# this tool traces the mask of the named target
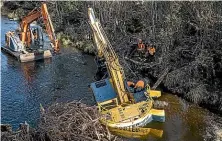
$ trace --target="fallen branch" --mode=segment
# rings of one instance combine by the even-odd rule
[[[139,62],[135,60],[131,59],[127,57],[125,57],[125,59],[137,65],[139,65],[147,68],[151,68],[157,65],[161,64],[162,60],[162,58],[159,58],[159,60],[156,64],[156,62],[147,63]]]
[[[165,77],[168,73],[170,70],[171,69],[167,67],[163,72],[161,76],[160,76],[156,82],[152,87],[153,90],[157,88],[162,81],[163,81]]]

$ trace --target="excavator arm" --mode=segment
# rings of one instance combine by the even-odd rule
[[[31,36],[30,27],[29,27],[31,23],[41,17],[41,12],[37,9],[36,8],[32,10],[27,16],[23,18],[21,24],[20,22],[21,33],[20,38],[23,43],[24,44],[28,45],[28,47],[31,41]]]
[[[33,9],[27,16],[23,18],[21,23],[20,24],[21,30],[22,32],[20,38],[23,43],[29,46],[31,41],[31,37],[30,26],[31,23],[42,17],[43,19],[43,21],[46,27],[46,31],[49,36],[49,38],[52,44],[54,51],[57,52],[59,51],[59,45],[58,40],[55,35],[54,30],[51,19],[49,15],[47,7],[45,3],[42,3],[41,9],[36,9],[38,8]]]
[[[113,85],[118,95],[121,104],[129,101],[127,92],[126,92],[124,83],[125,77],[124,72],[119,62],[119,60],[108,39],[103,29],[100,24],[100,23],[95,17],[94,12],[92,8],[89,8],[88,10],[89,20],[90,18],[89,22],[91,26],[93,32],[94,38],[95,43],[97,47],[98,55],[100,57],[104,57],[106,61],[106,63],[107,69],[109,73],[113,83]]]
[[[41,7],[43,20],[46,27],[46,30],[53,45],[53,47],[56,53],[57,52],[59,51],[59,46],[58,39],[57,39],[54,31],[55,31],[53,26],[52,23],[50,16],[48,12],[48,11],[47,7],[45,3],[43,3]]]

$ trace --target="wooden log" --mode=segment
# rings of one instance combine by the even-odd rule
[[[166,75],[167,75],[170,70],[170,69],[168,66],[163,72],[161,76],[160,76],[156,82],[152,87],[151,89],[155,90],[164,79]]]
[[[135,60],[131,59],[127,57],[125,57],[125,60],[129,61],[137,65],[139,65],[147,68],[151,68],[157,65],[161,64],[162,60],[162,58],[159,58],[159,60],[156,64],[156,62],[147,63],[139,62]]]

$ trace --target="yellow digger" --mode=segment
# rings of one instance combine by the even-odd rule
[[[153,132],[154,135],[162,136],[163,131],[147,128],[142,127],[153,121],[165,122],[165,114],[164,110],[153,109],[153,98],[157,98],[161,96],[161,91],[151,90],[149,85],[147,85],[142,88],[131,91],[128,85],[125,77],[124,72],[119,62],[119,60],[108,39],[98,19],[96,19],[92,8],[88,8],[89,21],[90,25],[93,33],[94,41],[96,45],[97,49],[96,63],[100,69],[97,71],[105,70],[105,72],[102,72],[103,76],[97,79],[97,81],[90,84],[90,88],[92,89],[94,96],[98,106],[99,111],[101,115],[100,121],[105,125],[109,127],[112,131],[125,134],[126,133],[133,134],[134,137],[147,135]]]

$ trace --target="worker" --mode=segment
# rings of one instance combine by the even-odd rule
[[[135,84],[133,82],[129,81],[127,81],[128,89],[129,87],[129,92],[134,92],[134,90]]]
[[[143,44],[142,39],[139,39],[138,44],[138,50],[144,50],[145,49],[145,45]]]
[[[35,40],[37,39],[37,30],[35,28],[33,31],[33,35]]]
[[[138,42],[138,46],[137,50],[139,54],[139,55],[141,58],[145,49],[145,45],[143,44],[142,39],[139,39]]]
[[[127,85],[130,87],[134,87],[133,88],[135,87],[135,83],[131,82],[132,81],[127,81]]]
[[[153,45],[147,48],[149,49],[146,51],[150,53],[148,53],[149,55],[148,57],[151,63],[152,62],[154,61],[155,50],[155,47]]]
[[[150,55],[152,56],[155,55],[155,48],[152,46],[148,48],[149,54]]]
[[[136,92],[139,92],[143,90],[145,86],[145,85],[144,81],[140,80],[136,83],[136,84],[134,88]]]

